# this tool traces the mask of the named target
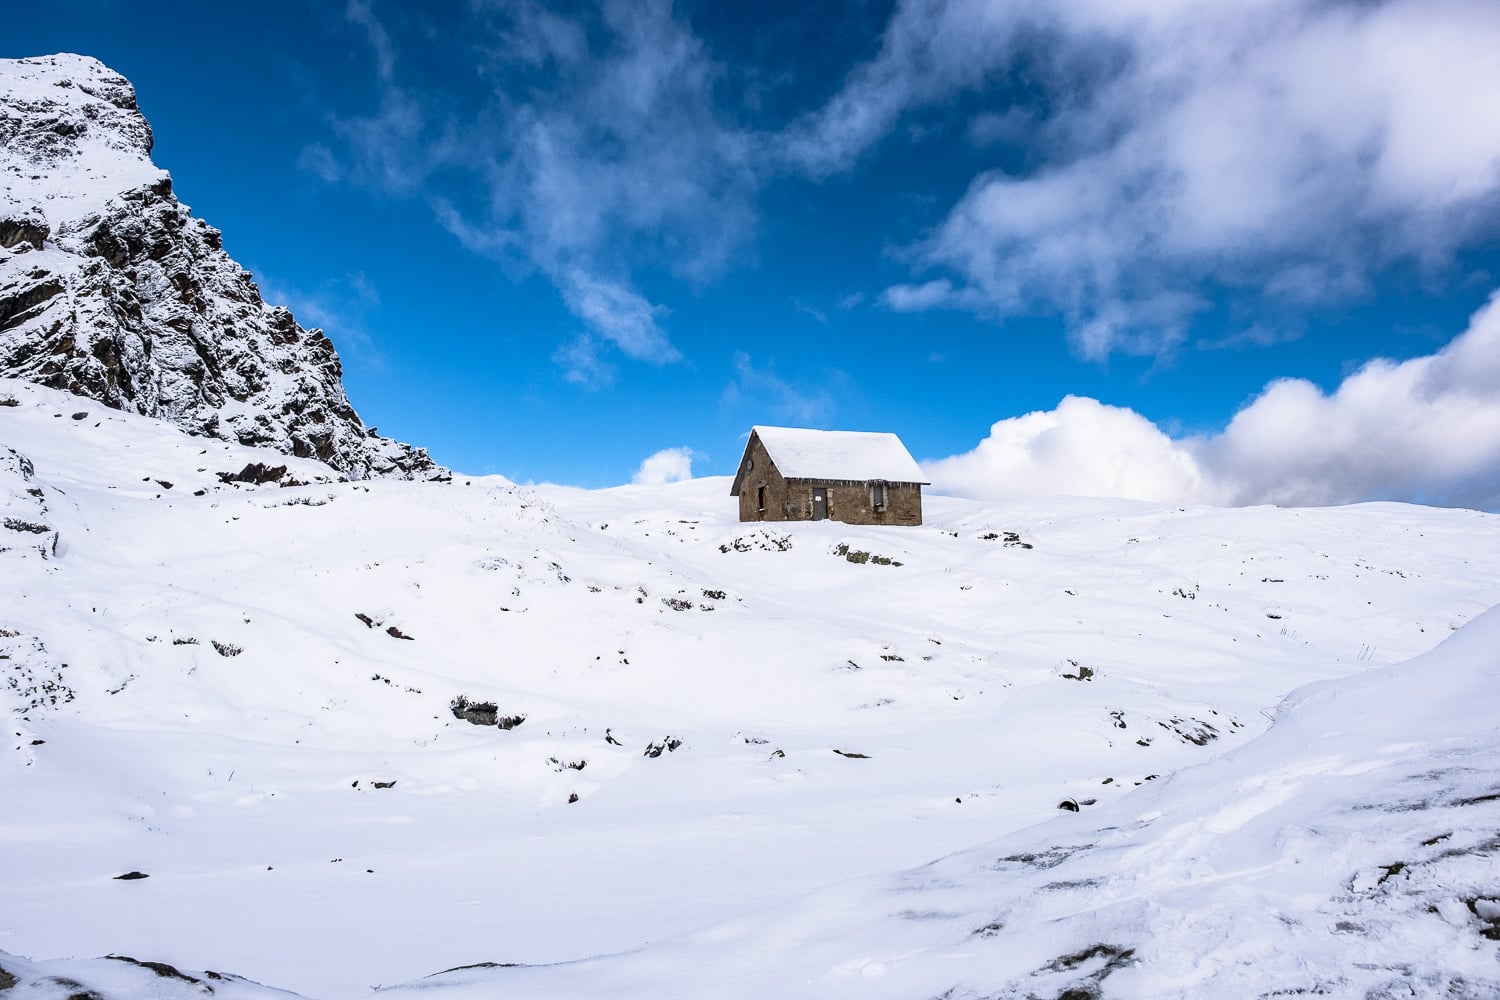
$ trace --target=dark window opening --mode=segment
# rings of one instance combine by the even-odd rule
[[[757,511],[764,512],[766,508],[766,486],[760,486],[757,490]]]
[[[876,510],[883,510],[886,506],[887,500],[885,483],[872,483],[871,494],[872,507]]]

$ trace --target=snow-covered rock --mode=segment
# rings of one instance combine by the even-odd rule
[[[128,81],[89,56],[62,55],[0,61],[0,372],[98,400],[110,407],[167,420],[190,432],[322,461],[348,477],[429,478],[443,473],[423,450],[380,437],[364,425],[344,394],[339,356],[323,332],[301,328],[287,309],[266,304],[251,276],[223,250],[220,232],[194,216],[174,195],[169,175],[151,162],[152,133]]]

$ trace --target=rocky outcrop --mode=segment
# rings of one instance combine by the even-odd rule
[[[220,235],[175,198],[170,177],[151,163],[152,134],[129,82],[89,57],[60,55],[0,62],[0,376],[18,377],[92,398],[108,406],[170,421],[188,431],[325,462],[348,477],[434,478],[447,474],[422,450],[377,435],[363,423],[344,394],[340,357],[322,330],[301,328],[287,308],[266,304],[250,274],[224,252]]]

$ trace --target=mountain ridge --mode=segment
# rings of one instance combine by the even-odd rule
[[[351,479],[382,477],[416,479],[448,476],[423,449],[379,436],[359,418],[342,386],[342,362],[323,331],[301,327],[287,308],[266,303],[251,275],[224,251],[221,233],[176,199],[170,176],[150,160],[154,137],[129,81],[89,56],[60,55],[0,61],[0,316],[0,376],[18,377],[99,401],[112,408],[167,420],[192,433],[321,461]]]

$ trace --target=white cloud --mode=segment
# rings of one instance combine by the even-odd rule
[[[755,177],[750,169],[748,139],[717,114],[713,92],[719,68],[692,30],[664,0],[645,3],[606,2],[595,16],[569,22],[534,3],[504,4],[485,23],[497,40],[488,72],[496,79],[493,103],[474,139],[469,169],[484,180],[485,209],[462,220],[466,228],[492,234],[487,240],[510,253],[519,251],[553,280],[566,304],[593,337],[633,359],[663,364],[681,359],[661,323],[666,311],[637,290],[635,273],[655,268],[692,283],[719,275],[753,230]]]
[[[304,150],[304,167],[326,178],[346,177],[394,193],[422,195],[437,175],[454,197],[430,199],[439,222],[467,248],[503,261],[524,263],[546,275],[583,328],[582,337],[557,352],[571,381],[597,382],[569,359],[613,349],[632,359],[666,364],[681,359],[662,324],[666,312],[640,291],[638,277],[644,270],[699,284],[721,273],[754,229],[753,197],[757,186],[749,137],[719,115],[713,95],[720,67],[668,1],[609,2],[571,18],[560,17],[533,0],[471,4],[466,38],[442,40],[489,56],[478,71],[491,90],[461,115],[455,94],[427,94],[402,82],[400,53],[368,0],[352,0],[345,16],[364,33],[374,54],[380,106],[370,115],[337,120],[333,126],[352,162],[341,165],[323,145]],[[420,34],[402,37],[402,44],[420,44]]]
[[[983,0],[905,0],[893,15],[878,56],[851,73],[839,95],[788,132],[787,158],[815,175],[848,167],[910,116],[970,94],[1025,93],[1024,103],[980,109],[968,128],[973,140],[1024,147],[1033,164],[1022,173],[982,173],[915,254],[922,281],[890,288],[885,300],[898,308],[965,306],[996,318],[1040,311],[1067,317],[1079,353],[1095,359],[1116,351],[1158,352],[1176,345],[1203,304],[1200,289],[1281,299],[1290,308],[1366,295],[1379,271],[1399,262],[1430,270],[1500,225],[1500,58],[1500,6],[1488,0],[1390,0],[1380,3],[1225,0],[1211,4],[1155,0],[1089,0],[1052,6]]]
[[[951,282],[947,279],[937,279],[918,285],[898,285],[887,288],[882,294],[881,299],[884,304],[898,312],[920,311],[954,304],[954,290]]]
[[[777,374],[773,365],[756,366],[748,354],[741,352],[734,356],[735,377],[726,388],[722,398],[723,405],[748,407],[761,416],[756,419],[763,423],[767,418],[799,425],[816,426],[828,418],[834,409],[833,397],[823,385],[796,385]]]
[[[1331,395],[1305,380],[1287,379],[1271,383],[1218,434],[1174,440],[1138,413],[1078,397],[1066,397],[1056,409],[999,421],[973,451],[924,465],[938,491],[990,499],[1053,494],[1094,495],[1173,502],[1232,504],[1328,505],[1372,499],[1389,499],[1500,510],[1500,297],[1499,293],[1472,318],[1469,328],[1437,353],[1400,363],[1376,359],[1345,379]]]
[[[1017,28],[1022,18],[1002,4],[985,0],[908,0],[899,7],[884,32],[881,49],[876,58],[852,71],[841,91],[822,108],[795,123],[777,138],[777,153],[786,164],[818,176],[850,168],[862,153],[889,135],[905,110],[943,99],[960,90],[977,86],[987,74],[1005,65],[1015,56]]]
[[[1212,502],[1226,499],[1213,490],[1192,451],[1167,436],[1144,417],[1128,409],[1108,406],[1090,398],[1067,396],[1054,410],[1035,412],[997,422],[983,441],[971,452],[923,465],[938,492],[988,499],[1054,495],[1106,496],[1167,502],[1193,501]]]
[[[698,454],[688,447],[676,447],[661,450],[644,459],[633,477],[632,483],[644,485],[657,485],[682,481],[692,478],[692,462]]]
[[[341,278],[328,278],[312,291],[287,285],[251,266],[263,299],[269,304],[287,306],[299,324],[309,329],[322,329],[335,345],[345,362],[356,362],[378,371],[385,371],[389,362],[368,331],[369,320],[379,310],[380,298],[378,290],[363,272],[352,272]]]
[[[375,56],[377,74],[382,81],[389,83],[394,77],[394,55],[389,36],[371,8],[370,0],[348,0],[345,10],[345,15],[348,20],[363,30]]]
[[[1205,443],[1200,456],[1213,478],[1228,489],[1233,502],[1336,503],[1368,498],[1398,498],[1438,504],[1500,509],[1500,297],[1495,297],[1475,315],[1466,331],[1436,354],[1401,362],[1373,361],[1348,378],[1330,396],[1304,380],[1276,381],[1233,419],[1224,433]]]
[[[583,335],[558,347],[552,355],[552,360],[562,370],[564,380],[581,388],[595,390],[611,385],[614,381],[616,372],[614,367],[601,357],[600,343],[588,335]]]
[[[665,311],[627,287],[597,278],[582,269],[574,269],[559,278],[564,299],[572,312],[628,356],[636,359],[663,362],[678,360],[681,355],[660,330],[655,319]]]

